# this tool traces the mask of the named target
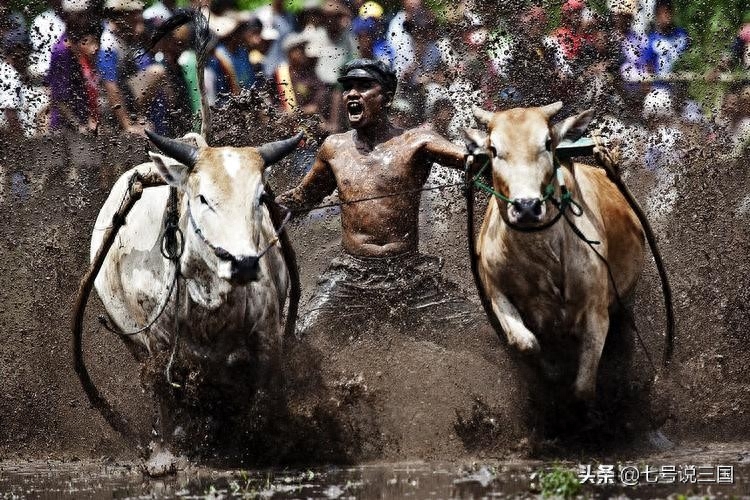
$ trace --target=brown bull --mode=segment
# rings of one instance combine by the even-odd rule
[[[490,201],[477,242],[478,264],[481,283],[510,345],[522,353],[537,355],[542,349],[572,340],[579,355],[573,391],[580,400],[594,399],[598,367],[610,323],[610,313],[621,303],[617,295],[624,298],[631,294],[641,273],[644,257],[644,234],[636,215],[603,170],[584,164],[568,162],[561,164],[554,159],[555,149],[563,139],[576,140],[582,135],[594,115],[591,109],[551,126],[548,120],[563,107],[560,102],[539,108],[515,109],[496,113],[475,109],[477,120],[488,127],[488,136],[473,130],[467,132],[473,141],[494,151],[491,167],[492,187],[496,194]],[[581,234],[577,233],[558,212],[565,188],[580,208],[580,216],[568,211],[567,216]],[[601,242],[594,246],[603,260],[580,237]],[[604,258],[609,264],[613,276],[611,281]]]

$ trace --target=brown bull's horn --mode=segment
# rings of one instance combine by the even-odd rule
[[[295,149],[304,136],[304,132],[301,131],[294,136],[290,138],[265,144],[257,148],[259,153],[263,159],[266,166],[271,164],[281,159]]]
[[[172,139],[161,136],[146,129],[145,133],[153,144],[154,144],[165,154],[190,168],[194,167],[197,160],[198,152],[198,148],[192,146],[188,144]]]

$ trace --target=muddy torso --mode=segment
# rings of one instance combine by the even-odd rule
[[[431,135],[427,130],[403,131],[396,129],[389,139],[370,146],[357,141],[353,131],[329,138],[336,153],[328,162],[336,180],[340,198],[343,202],[400,193],[405,194],[343,205],[341,211],[344,249],[348,254],[364,256],[378,256],[391,255],[418,250],[418,216],[420,197],[419,190],[428,178],[430,162],[422,148]]]

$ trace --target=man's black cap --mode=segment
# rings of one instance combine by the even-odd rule
[[[383,62],[369,59],[355,59],[346,64],[341,71],[341,76],[337,79],[341,83],[353,80],[373,80],[380,84],[384,91],[391,97],[395,94],[397,83],[396,73],[387,65]]]

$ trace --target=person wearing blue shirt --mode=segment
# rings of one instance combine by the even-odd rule
[[[214,32],[219,37],[219,41],[207,63],[207,67],[212,75],[213,80],[212,91],[208,101],[212,103],[223,103],[231,95],[237,95],[244,89],[250,89],[256,81],[255,69],[251,63],[249,50],[244,41],[244,32],[253,27],[256,20],[238,21],[228,16],[223,17],[214,21]]]
[[[171,102],[173,102],[171,88],[167,82],[165,68],[156,62],[150,54],[136,55],[132,49],[143,35],[145,27],[142,15],[143,3],[139,0],[107,0],[104,7],[111,21],[102,34],[99,53],[97,57],[97,69],[103,84],[108,103],[117,124],[124,131],[139,135],[143,133],[145,123],[147,119],[158,133],[163,130],[165,112]]]
[[[643,54],[643,66],[657,78],[667,76],[672,73],[675,64],[681,55],[688,49],[689,39],[687,32],[682,28],[674,25],[674,13],[671,0],[659,0],[656,5],[655,16],[655,30],[648,34],[647,42]]]

